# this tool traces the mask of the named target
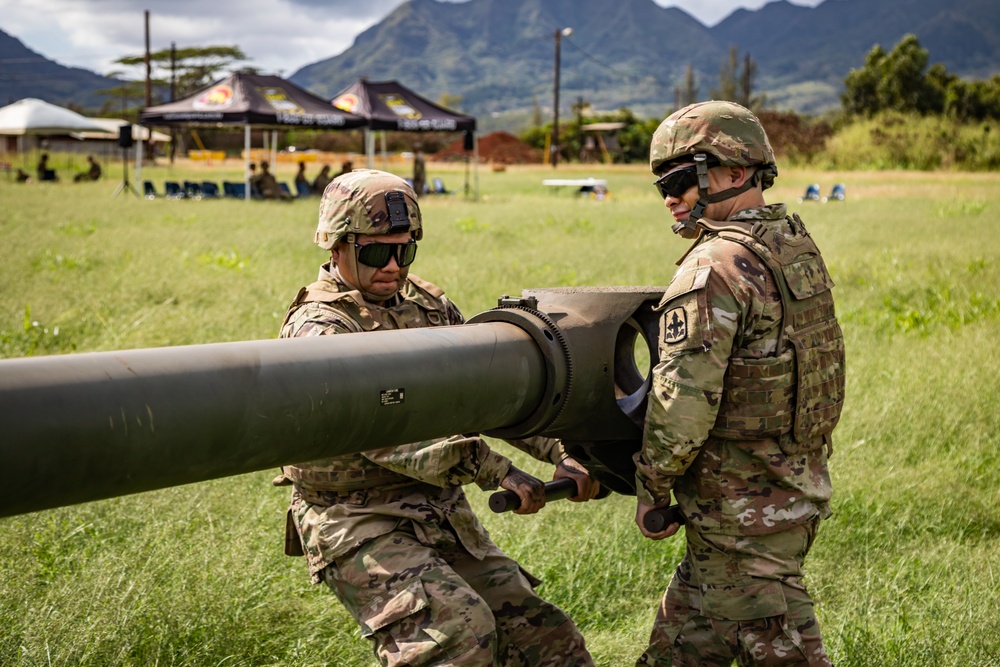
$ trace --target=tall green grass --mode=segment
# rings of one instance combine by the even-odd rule
[[[770,200],[793,202],[828,258],[848,346],[848,401],[830,462],[835,485],[834,517],[824,524],[806,568],[829,650],[838,666],[1000,666],[1000,378],[1000,242],[995,231],[1000,205],[1000,175],[895,172],[865,173],[783,170]],[[330,592],[309,585],[303,562],[281,555],[285,491],[269,487],[270,471],[0,520],[0,665],[89,665],[372,665],[369,648]],[[310,244],[318,202],[140,201],[111,195],[117,182],[18,185],[0,180],[0,356],[8,357],[273,337],[296,289],[312,280],[324,253]],[[665,213],[640,167],[560,167],[556,176],[606,176],[613,196],[604,202],[542,187],[552,169],[518,167],[480,173],[481,202],[455,195],[424,199],[427,229],[414,272],[443,286],[468,315],[493,306],[497,297],[529,287],[584,285],[665,285],[685,244],[671,235]],[[643,539],[633,525],[634,500],[620,496],[586,504],[555,503],[533,517],[491,515],[484,494],[470,487],[470,498],[496,541],[544,581],[542,592],[576,619],[600,665],[629,666],[644,647],[656,605],[683,550],[682,538],[655,543]],[[794,203],[811,182],[847,184],[846,203]],[[239,170],[161,167],[143,172],[160,186],[165,177],[234,178]],[[462,168],[431,165],[451,189],[462,189]],[[543,476],[545,467],[514,453],[519,464]]]
[[[892,112],[885,112],[869,120],[858,120],[838,130],[826,143],[825,149],[812,161],[817,167],[833,169],[903,169],[926,170],[947,169],[981,171],[1000,169],[1000,124],[995,121],[985,121],[977,123],[961,123],[945,116],[922,116]]]

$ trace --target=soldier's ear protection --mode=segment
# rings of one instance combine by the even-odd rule
[[[410,231],[410,222],[408,208],[403,192],[398,191],[385,192],[385,198],[390,224],[387,234],[402,232]]]

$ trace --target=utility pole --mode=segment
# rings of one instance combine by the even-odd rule
[[[144,56],[145,72],[145,108],[152,106],[151,82],[150,32],[150,14],[149,10],[144,10],[145,37],[145,52]],[[144,142],[141,130],[137,141]],[[145,148],[149,149],[151,142],[147,142]]]
[[[150,17],[150,13],[147,9],[144,13],[145,27],[145,52],[144,56],[145,72],[145,106],[148,107],[152,105],[151,88],[151,69],[150,46],[150,26],[149,21]]]
[[[176,46],[175,42],[171,42],[171,95],[170,102],[176,101]],[[177,137],[177,131],[175,126],[171,126],[170,164],[173,165],[175,160]]]
[[[555,40],[554,92],[554,117],[552,139],[550,150],[551,154],[551,161],[553,168],[557,168],[559,152],[559,103],[560,69],[561,37],[572,35],[572,28],[568,28],[557,29],[554,34]]]

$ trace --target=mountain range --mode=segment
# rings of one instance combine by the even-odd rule
[[[434,101],[448,94],[464,112],[481,115],[518,109],[552,108],[555,32],[570,26],[573,34],[561,38],[560,91],[564,110],[580,98],[598,110],[628,107],[640,115],[659,115],[672,104],[689,66],[694,70],[700,99],[708,99],[732,46],[752,58],[758,68],[753,91],[766,94],[770,107],[816,113],[837,106],[845,75],[864,64],[865,55],[877,43],[888,52],[906,33],[914,33],[930,54],[930,62],[942,62],[950,72],[969,78],[984,78],[1000,73],[1000,1],[988,0],[827,0],[812,9],[778,0],[755,10],[739,9],[711,28],[679,9],[661,7],[650,0],[470,0],[458,3],[433,0],[409,0],[356,38],[352,46],[340,54],[302,67],[289,78],[320,96],[332,97],[360,77],[376,80],[396,79]],[[18,39],[0,31],[0,104],[32,95],[56,103],[97,107],[95,91],[115,86],[114,81],[85,70],[63,67],[26,48]]]
[[[98,91],[112,88],[120,84],[116,81],[85,69],[63,66],[26,47],[19,39],[0,30],[0,107],[27,97],[33,97],[64,106],[68,104],[86,108],[96,108],[100,106],[103,97]]]
[[[561,39],[560,93],[566,102],[581,97],[596,108],[649,108],[653,116],[674,102],[674,89],[682,84],[689,63],[695,72],[701,99],[708,99],[732,45],[751,56],[757,67],[756,91],[766,93],[771,105],[810,113],[837,106],[845,75],[864,64],[865,55],[877,43],[888,51],[907,33],[916,34],[934,62],[942,62],[952,73],[980,79],[1000,72],[1000,1],[988,0],[827,0],[813,9],[778,0],[753,11],[740,9],[710,29],[679,9],[659,7],[651,0],[475,0],[457,4],[443,4],[433,0],[410,0],[357,38],[351,47],[337,56],[305,66],[292,75],[292,80],[322,95],[334,95],[360,75],[372,79],[397,79],[432,97],[446,93],[463,97],[463,110],[479,114],[536,104],[551,106],[556,30],[572,26],[572,35]]]

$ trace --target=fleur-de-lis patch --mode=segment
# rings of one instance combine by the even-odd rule
[[[688,335],[688,328],[686,312],[683,307],[679,306],[672,309],[666,313],[663,319],[664,325],[663,338],[665,343],[670,344],[676,344],[686,339]]]

